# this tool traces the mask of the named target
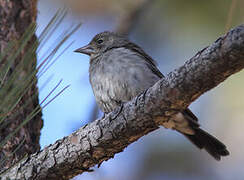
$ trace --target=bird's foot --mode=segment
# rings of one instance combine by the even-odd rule
[[[124,105],[123,104],[122,102],[119,107],[115,109],[116,110],[112,113],[111,118],[111,120],[113,120],[117,118],[118,116],[122,111]]]

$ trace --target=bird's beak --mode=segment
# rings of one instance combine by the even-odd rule
[[[89,44],[85,46],[77,49],[73,52],[76,52],[86,54],[90,56],[93,52],[94,54],[94,49],[92,48],[90,44]]]

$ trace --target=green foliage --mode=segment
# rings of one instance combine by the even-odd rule
[[[52,35],[62,22],[66,15],[67,14],[65,9],[60,9],[54,16],[50,21],[39,37],[35,39],[36,24],[30,24],[26,31],[19,40],[16,40],[9,42],[6,48],[0,55],[0,125],[0,129],[6,128],[11,122],[7,119],[10,116],[14,117],[18,115],[18,105],[20,101],[23,97],[33,86],[37,80],[36,76],[39,77],[55,62],[57,58],[55,59],[53,58],[57,53],[60,48],[75,31],[79,28],[81,24],[76,25],[70,28],[61,35],[55,42],[49,50],[45,53],[47,57],[43,57],[44,60],[36,67],[36,63],[34,59],[36,58],[36,53],[38,52],[46,45],[47,41]],[[10,134],[2,140],[0,142],[0,149],[5,145],[7,141],[11,139],[19,130],[42,110],[48,104],[67,88],[67,86],[63,89],[53,98],[46,103],[47,98],[51,95],[60,83],[59,83],[41,103],[40,106],[34,107],[33,111],[23,119],[22,123]],[[30,102],[31,98],[29,98],[21,108],[27,107]],[[0,160],[0,166],[7,158],[5,157]],[[15,151],[23,145],[24,139],[23,142],[19,144]],[[59,57],[70,45],[69,45],[57,56]],[[16,60],[22,53],[21,59]],[[35,97],[39,94],[32,94],[33,97]],[[32,43],[30,46],[30,39]],[[24,49],[26,52],[23,53]]]

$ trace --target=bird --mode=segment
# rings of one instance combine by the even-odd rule
[[[90,56],[89,67],[89,78],[96,101],[100,109],[106,114],[123,105],[123,103],[128,102],[152,86],[164,76],[157,67],[156,62],[140,47],[136,44],[132,42],[125,36],[114,32],[104,31],[94,36],[92,40],[86,45],[73,51],[75,52],[85,54]],[[197,117],[193,114],[189,108],[177,113],[172,120],[160,123],[161,126],[175,130],[184,135],[188,139],[197,147],[201,149],[205,149],[212,157],[219,161],[221,157],[229,155],[229,152],[224,144],[216,138],[200,128]]]

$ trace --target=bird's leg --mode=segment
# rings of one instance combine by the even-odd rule
[[[116,119],[121,112],[122,112],[123,106],[124,106],[122,102],[121,102],[118,108],[117,107],[112,115],[111,120],[112,120]]]
[[[105,117],[109,114],[104,112],[102,118],[101,119],[107,118]]]

